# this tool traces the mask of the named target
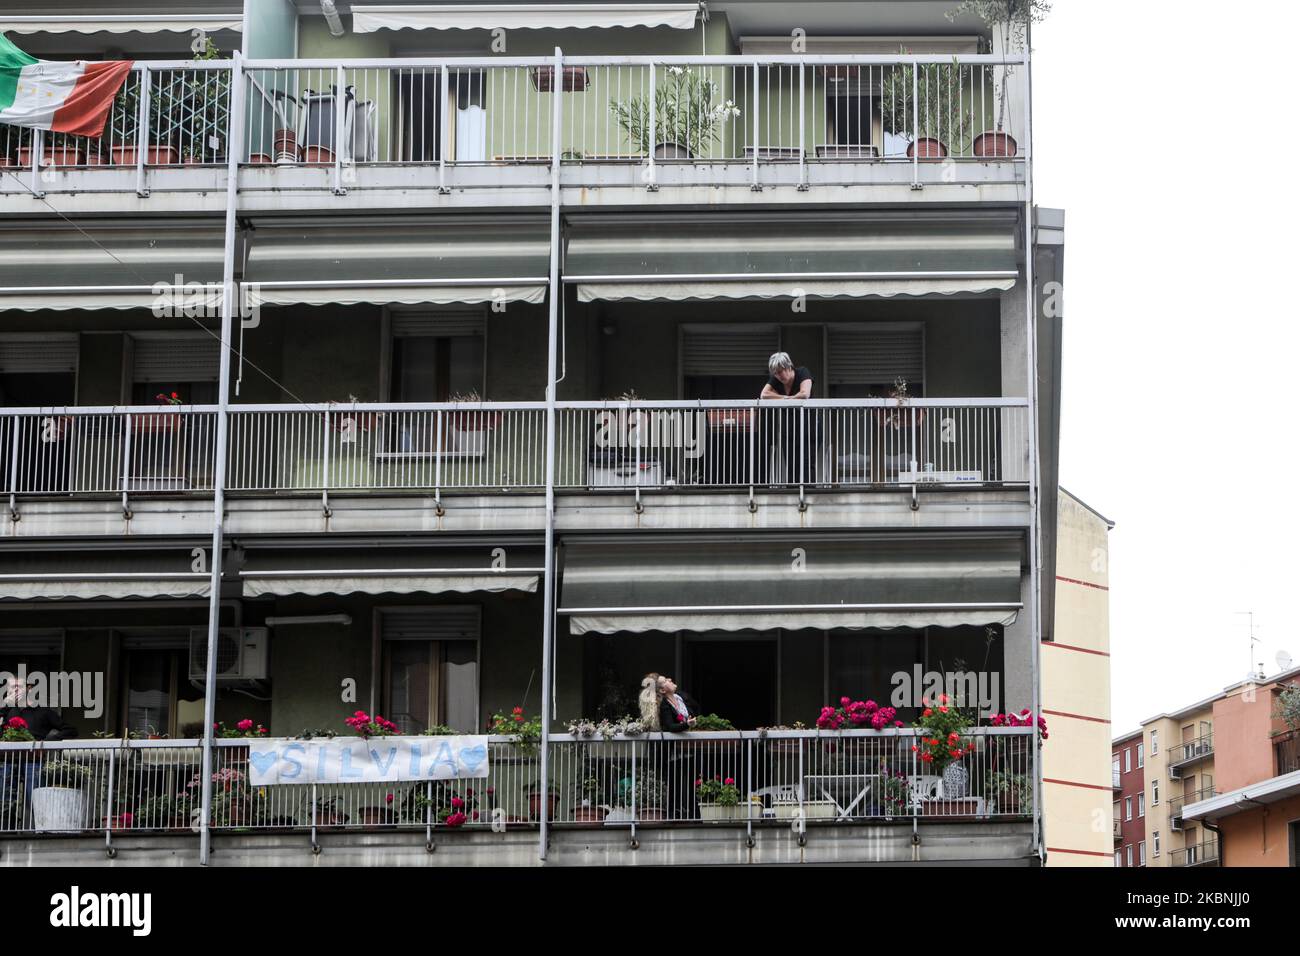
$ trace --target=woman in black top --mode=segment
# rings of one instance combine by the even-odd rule
[[[760,476],[775,455],[780,460],[771,466],[768,484],[793,484],[816,481],[815,469],[818,427],[817,412],[792,408],[764,408],[760,412],[760,425],[767,437],[759,446],[767,449],[767,461],[759,464]],[[808,368],[794,365],[788,353],[778,352],[769,357],[769,376],[759,396],[762,400],[805,400],[812,398],[813,378]]]

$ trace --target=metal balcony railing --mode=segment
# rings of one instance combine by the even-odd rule
[[[1295,732],[1289,732],[1275,739],[1273,744],[1276,766],[1276,775],[1280,776],[1300,770],[1300,735]]]
[[[1181,818],[1184,807],[1190,804],[1216,796],[1218,792],[1213,786],[1200,788],[1189,794],[1179,794],[1172,796],[1169,800],[1169,811],[1171,819]]]
[[[1177,867],[1194,866],[1217,865],[1219,859],[1218,840],[1211,840],[1171,851],[1173,865]]]
[[[571,491],[789,488],[834,489],[929,484],[982,486],[1026,483],[1028,476],[1028,404],[1022,399],[909,400],[867,399],[772,402],[560,403],[557,409],[557,488]],[[546,411],[542,403],[342,404],[338,405],[231,405],[227,491],[237,494],[390,491],[501,493],[542,489],[545,481]],[[15,508],[20,497],[91,496],[210,495],[214,490],[217,406],[157,406],[0,409],[0,490]]]
[[[809,168],[866,162],[910,166],[916,179],[922,162],[1016,163],[1023,160],[1023,105],[1027,73],[1024,57],[886,55],[884,56],[776,56],[590,57],[512,57],[358,60],[245,60],[241,70],[230,60],[137,62],[118,97],[105,133],[99,140],[0,127],[0,164],[29,171],[32,191],[42,190],[42,168],[133,169],[132,187],[146,196],[148,169],[226,163],[233,122],[241,125],[238,161],[243,167],[326,169],[319,184],[340,191],[363,178],[362,167],[421,167],[408,185],[446,188],[448,170],[477,166],[497,168],[562,162],[565,166],[630,165],[644,170],[627,183],[654,185],[658,167],[677,166],[684,181],[711,179],[710,166],[748,168],[756,184],[769,167],[795,168],[799,184],[807,184]],[[232,86],[240,82],[245,109],[231,118]],[[554,96],[561,96],[557,126]]]
[[[1019,820],[1033,815],[1033,728],[978,728],[968,735],[977,746],[952,772],[933,772],[911,751],[918,732],[909,728],[883,731],[755,731],[586,739],[556,734],[552,739],[549,785],[541,786],[539,754],[507,737],[490,736],[487,779],[393,784],[249,785],[250,742],[241,738],[215,741],[211,827],[219,831],[412,830],[446,829],[437,813],[457,797],[466,813],[465,829],[485,829],[494,824],[535,826],[547,802],[549,818],[560,826],[723,823],[741,825],[935,818]],[[59,832],[98,834],[196,831],[200,820],[201,740],[97,740],[0,744],[0,834],[13,836],[50,830],[45,801],[59,803]],[[737,800],[699,800],[696,782],[732,780]],[[51,787],[62,790],[52,798],[33,793]]]
[[[1205,758],[1213,754],[1213,732],[1170,747],[1167,752],[1167,761],[1170,768]]]

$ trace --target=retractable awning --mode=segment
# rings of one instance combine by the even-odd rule
[[[0,310],[144,309],[184,307],[205,312],[219,307],[223,254],[223,231],[220,221],[148,225],[84,221],[74,225],[66,222],[50,223],[34,231],[31,224],[0,226]]]
[[[567,538],[563,543],[559,613],[568,615],[572,634],[664,631],[873,628],[1011,624],[1021,606],[1022,542],[1012,535],[963,540],[807,536],[773,538]]]
[[[242,16],[238,11],[226,14],[187,14],[41,15],[7,15],[0,19],[0,29],[10,34],[61,33],[72,32],[86,34],[105,32],[114,34],[172,32],[188,33],[197,28],[209,33],[221,30],[242,31]]]
[[[177,543],[175,547],[162,550],[140,550],[128,548],[94,549],[0,550],[0,602],[36,600],[162,598],[180,599],[205,597],[209,594],[210,574],[205,570],[195,570],[192,543]]]
[[[561,29],[629,27],[662,27],[690,30],[695,24],[699,3],[583,3],[579,4],[517,3],[513,4],[393,5],[352,5],[353,31],[359,33],[403,29]]]
[[[668,223],[634,219],[575,221],[568,233],[563,272],[565,282],[576,285],[579,301],[797,298],[804,296],[822,298],[979,293],[1012,288],[1017,276],[1015,227],[1011,219],[963,221],[751,217],[700,217]]]
[[[251,233],[244,279],[247,305],[396,304],[471,304],[489,302],[544,302],[549,279],[549,222],[544,218],[483,222],[449,218],[437,220],[366,220],[358,222],[258,222]]]
[[[543,569],[543,555],[535,548],[483,548],[297,549],[259,549],[247,551],[240,575],[244,597],[307,595],[453,593],[521,591],[536,592]]]

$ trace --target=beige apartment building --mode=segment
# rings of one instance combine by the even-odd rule
[[[1215,702],[1223,697],[1221,693],[1172,712],[1160,714],[1142,722],[1146,767],[1144,792],[1135,804],[1134,814],[1145,818],[1147,866],[1197,865],[1217,859],[1216,843],[1200,826],[1185,823],[1181,816],[1183,808],[1214,793],[1215,760],[1213,715]]]
[[[1041,646],[1043,712],[1049,724],[1049,738],[1043,749],[1043,792],[1048,866],[1111,866],[1113,861],[1112,792],[1110,766],[1110,671],[1108,533],[1114,523],[1062,488],[1057,506],[1056,579],[1054,629]]]

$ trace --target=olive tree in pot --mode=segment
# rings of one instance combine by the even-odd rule
[[[973,122],[970,98],[969,67],[963,67],[954,59],[953,63],[901,64],[884,68],[881,89],[882,112],[885,131],[908,139],[907,156],[938,161],[950,155],[961,155],[968,147]]]
[[[1000,43],[1000,53],[1006,55],[1026,49],[1030,23],[1041,22],[1051,10],[1051,5],[1045,0],[961,0],[958,6],[948,12],[947,17],[952,20],[964,15],[972,15],[981,19],[995,34]],[[997,110],[994,129],[981,132],[973,141],[972,152],[976,157],[997,158],[1015,157],[1018,150],[1018,143],[1004,128],[1007,116],[1007,104],[1012,64],[1002,64],[995,68],[994,82]]]
[[[678,66],[670,66],[658,73],[654,95],[654,143],[651,142],[651,108],[646,98],[633,97],[624,102],[611,99],[609,107],[615,121],[626,133],[635,149],[644,154],[654,153],[657,159],[690,159],[711,151],[721,137],[726,121],[740,115],[740,110],[731,99],[721,100],[718,85],[701,70]]]
[[[88,793],[94,776],[91,766],[61,757],[46,761],[40,768],[40,785],[32,790],[32,811],[36,830],[46,832],[76,832],[86,828]]]

